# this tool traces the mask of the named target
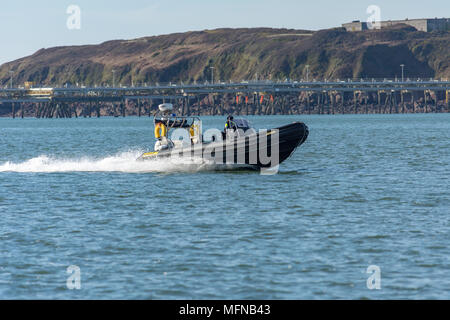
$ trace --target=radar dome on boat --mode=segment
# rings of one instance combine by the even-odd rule
[[[173,108],[173,104],[169,103],[162,103],[164,104],[160,104],[158,107],[161,112],[167,112],[172,110]]]

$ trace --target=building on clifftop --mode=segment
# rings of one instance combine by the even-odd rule
[[[392,26],[401,24],[405,24],[411,26],[415,28],[419,31],[427,32],[438,31],[443,31],[450,30],[450,18],[436,18],[432,19],[413,19],[380,21],[381,28],[384,28]],[[349,23],[341,24],[349,32],[369,30],[368,22],[363,22],[356,20]]]

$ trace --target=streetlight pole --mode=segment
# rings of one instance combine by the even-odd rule
[[[211,84],[214,84],[214,71],[215,67],[210,67],[211,71]]]
[[[14,71],[12,70],[9,71],[10,77],[10,87],[12,90],[13,84],[13,77]]]
[[[308,83],[309,81],[309,65],[304,66],[306,67],[306,79]]]
[[[115,74],[116,70],[114,69],[112,70],[113,76],[113,87],[115,87]]]
[[[400,65],[402,69],[402,82],[404,82],[404,69],[405,65],[403,64]]]

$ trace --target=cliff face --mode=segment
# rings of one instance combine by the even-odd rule
[[[399,26],[387,29],[359,32],[347,32],[343,29],[332,29],[315,32],[310,31],[262,28],[252,29],[224,29],[176,34],[128,40],[115,40],[96,45],[57,47],[39,50],[34,54],[0,66],[0,85],[5,86],[9,80],[9,70],[14,70],[14,83],[19,85],[29,80],[42,85],[62,85],[66,83],[90,85],[111,85],[114,71],[116,84],[124,85],[173,81],[178,82],[203,81],[211,79],[211,71],[210,67],[214,67],[214,78],[229,80],[256,79],[300,79],[306,77],[305,65],[309,65],[310,78],[346,79],[363,77],[378,78],[401,76],[400,64],[405,64],[405,77],[426,77],[450,78],[450,32],[432,33],[420,32],[411,27]]]

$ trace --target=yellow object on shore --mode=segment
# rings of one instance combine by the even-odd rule
[[[25,89],[30,89],[34,84],[34,82],[30,81],[25,81],[24,85]]]

